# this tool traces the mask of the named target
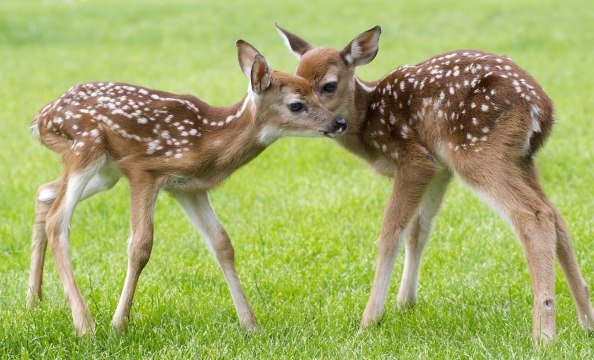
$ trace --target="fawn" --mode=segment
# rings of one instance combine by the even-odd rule
[[[364,159],[382,174],[394,177],[393,192],[384,212],[384,218],[378,244],[376,270],[370,297],[362,317],[362,328],[378,322],[382,317],[396,254],[402,241],[406,239],[406,254],[401,286],[397,297],[399,307],[411,306],[416,302],[421,256],[450,179],[454,173],[493,207],[513,228],[520,239],[525,252],[533,287],[534,305],[533,339],[546,341],[555,337],[554,259],[556,255],[567,278],[576,307],[580,324],[587,329],[594,329],[594,312],[590,301],[589,288],[580,273],[567,227],[562,217],[545,195],[538,180],[534,157],[549,135],[553,122],[553,104],[535,80],[508,57],[472,50],[459,50],[444,53],[412,66],[400,66],[378,81],[366,82],[355,76],[356,67],[372,62],[377,53],[381,28],[377,26],[357,36],[344,49],[316,48],[301,38],[277,26],[277,30],[289,48],[300,60],[296,74],[310,81],[322,104],[345,119],[349,128],[336,142]]]
[[[162,188],[175,198],[194,226],[201,234],[221,267],[242,327],[249,330],[258,326],[235,269],[233,248],[229,238],[209,203],[208,191],[229,177],[233,171],[250,161],[282,135],[335,137],[345,131],[347,122],[321,106],[309,83],[300,77],[270,70],[265,60],[256,49],[240,39],[236,44],[240,67],[250,81],[247,96],[237,104],[227,107],[210,106],[191,95],[178,95],[122,83],[90,83],[77,85],[39,111],[32,122],[33,133],[49,148],[61,156],[64,169],[61,177],[40,187],[37,194],[32,256],[27,305],[33,306],[41,296],[42,275],[45,251],[48,240],[71,309],[75,328],[79,336],[94,331],[94,322],[77,286],[68,254],[69,229],[73,212],[78,202],[99,192],[112,188],[122,175],[128,179],[131,199],[131,233],[128,246],[129,258],[124,288],[112,322],[117,332],[126,329],[133,297],[140,274],[149,259],[153,242],[153,215],[158,192]]]

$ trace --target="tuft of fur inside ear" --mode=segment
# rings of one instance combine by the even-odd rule
[[[378,50],[379,39],[381,32],[381,26],[375,26],[375,27],[362,33],[354,39],[341,51],[341,55],[347,64],[355,66],[359,66],[367,64],[373,60],[377,54]]]
[[[265,59],[262,55],[258,54],[255,57],[251,70],[251,81],[252,89],[255,93],[259,94],[263,92],[268,89],[271,83],[271,73],[267,63]]]
[[[307,42],[296,35],[282,28],[275,22],[275,26],[279,34],[283,40],[285,44],[298,59],[304,54],[308,51],[315,48]]]

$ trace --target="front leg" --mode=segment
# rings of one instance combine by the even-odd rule
[[[139,278],[142,271],[148,262],[151,254],[153,243],[153,222],[155,205],[159,189],[159,181],[147,175],[143,178],[138,179],[134,178],[129,179],[130,184],[131,206],[130,214],[131,224],[131,233],[128,245],[128,267],[125,282],[116,311],[112,320],[112,324],[117,333],[121,333],[127,328],[132,302]]]
[[[434,219],[438,211],[451,178],[451,173],[447,168],[437,173],[432,180],[424,193],[418,207],[417,214],[407,227],[406,233],[405,258],[403,273],[397,300],[398,307],[401,309],[413,306],[416,302],[417,298],[417,287],[419,280],[419,275],[421,256],[425,247],[433,226]]]
[[[385,209],[381,232],[378,242],[378,250],[375,275],[370,296],[362,318],[361,327],[365,328],[375,324],[382,318],[388,291],[391,274],[393,270],[396,255],[402,241],[406,227],[414,215],[421,199],[436,171],[434,164],[425,158],[420,158],[416,161],[405,164],[399,164],[391,196]]]
[[[234,258],[234,249],[227,234],[211,206],[207,192],[184,195],[177,195],[176,199],[189,218],[195,228],[199,231],[206,241],[209,248],[215,257],[223,272],[237,312],[242,327],[247,330],[255,330],[257,327],[257,322],[245,294],[239,278],[236,272]]]

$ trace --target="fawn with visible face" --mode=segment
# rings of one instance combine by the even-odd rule
[[[355,76],[356,67],[370,62],[376,57],[381,29],[376,27],[359,35],[342,50],[315,47],[294,34],[276,26],[291,51],[301,60],[295,73],[309,80],[323,105],[344,118],[349,125],[345,135],[337,139],[338,143],[367,161],[380,172],[395,179],[392,195],[385,209],[381,233],[378,243],[378,256],[371,294],[362,318],[362,328],[377,323],[383,315],[390,277],[399,245],[405,238],[406,252],[403,276],[398,296],[399,308],[413,305],[416,300],[421,256],[448,184],[454,173],[493,207],[515,230],[525,251],[533,287],[534,303],[533,337],[535,341],[552,339],[555,335],[554,261],[557,257],[566,275],[576,307],[580,324],[587,329],[594,328],[594,313],[590,301],[589,288],[580,273],[567,227],[562,217],[545,195],[538,180],[534,157],[550,133],[553,123],[553,104],[535,80],[508,57],[472,50],[461,50],[444,53],[412,66],[400,66],[378,81],[366,82]]]
[[[61,178],[40,187],[37,194],[32,256],[27,303],[32,306],[40,299],[44,256],[48,241],[71,308],[74,325],[78,335],[93,332],[94,322],[76,283],[69,257],[68,243],[71,218],[77,203],[99,192],[112,188],[122,175],[129,180],[131,201],[131,232],[128,245],[129,259],[124,288],[112,322],[117,332],[125,329],[138,279],[150,256],[153,242],[153,215],[158,192],[163,188],[176,199],[196,229],[201,233],[222,269],[242,326],[247,329],[255,329],[257,324],[235,269],[233,248],[227,234],[210,205],[208,191],[222,182],[238,168],[251,160],[282,135],[335,137],[346,130],[345,121],[322,107],[307,81],[297,76],[270,70],[264,58],[249,43],[239,40],[237,44],[239,63],[250,82],[247,96],[240,102],[229,107],[213,107],[190,95],[178,95],[122,83],[90,83],[77,85],[39,111],[32,122],[33,133],[49,148],[61,156],[64,168]]]

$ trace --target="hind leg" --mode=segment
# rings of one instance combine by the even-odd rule
[[[94,331],[94,323],[88,307],[84,301],[75,280],[69,254],[69,243],[70,227],[73,213],[85,190],[90,181],[104,164],[102,159],[97,163],[80,168],[74,166],[67,170],[60,190],[46,217],[46,230],[51,251],[62,282],[64,291],[71,309],[74,326],[78,335],[85,335]]]
[[[570,234],[563,218],[546,196],[539,183],[536,168],[534,162],[530,161],[527,166],[527,172],[528,178],[532,186],[549,205],[554,214],[557,239],[557,258],[561,266],[567,280],[575,305],[580,325],[587,329],[594,329],[594,310],[592,307],[590,297],[590,289],[583,277],[580,271],[572,245]]]
[[[58,195],[63,180],[60,178],[52,182],[43,185],[38,189],[36,201],[35,216],[32,239],[32,246],[31,263],[27,296],[27,306],[32,309],[42,298],[42,284],[44,261],[47,247],[46,218],[48,212],[54,201]],[[81,197],[80,201],[90,197],[99,192],[110,189],[118,182],[120,175],[116,172],[111,171],[105,167],[92,177],[86,186]]]
[[[527,183],[525,175],[521,169],[508,162],[495,163],[491,161],[488,168],[480,166],[475,167],[471,172],[459,174],[468,183],[502,215],[511,225],[520,239],[527,261],[533,289],[534,310],[533,319],[533,338],[534,342],[552,340],[555,336],[555,315],[556,307],[554,289],[555,291],[554,263],[556,252],[556,233],[555,216],[550,207],[532,187]]]
[[[55,199],[62,184],[62,179],[60,178],[52,182],[43,185],[38,189],[37,193],[35,209],[35,216],[32,239],[32,247],[30,271],[27,295],[27,306],[32,309],[42,297],[42,280],[45,254],[47,246],[46,223],[46,217],[49,210]]]

